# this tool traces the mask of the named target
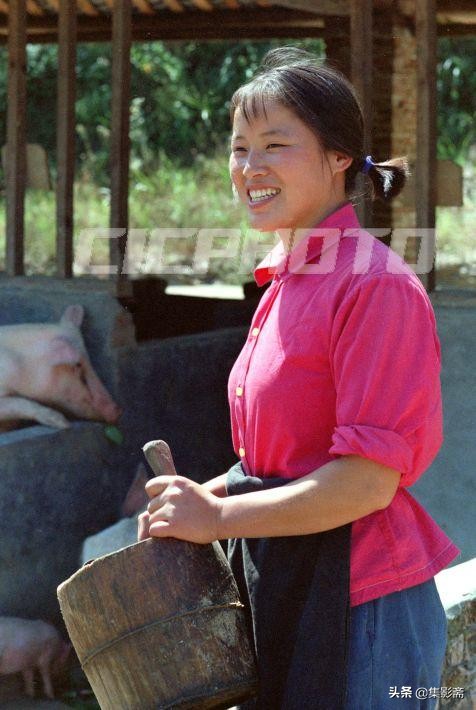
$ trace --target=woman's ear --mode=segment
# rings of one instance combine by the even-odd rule
[[[343,153],[335,151],[331,151],[331,155],[330,157],[332,170],[333,174],[339,173],[344,171],[348,169],[353,162],[353,158]]]

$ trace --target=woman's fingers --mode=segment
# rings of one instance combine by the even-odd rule
[[[169,485],[180,477],[175,476],[171,476],[163,475],[151,479],[146,483],[145,488],[147,494],[151,499],[163,492],[167,487]]]
[[[171,537],[170,527],[170,523],[166,521],[157,521],[150,526],[150,535],[154,537]]]
[[[149,531],[150,517],[149,512],[145,511],[138,516],[138,541],[146,540],[150,535]]]

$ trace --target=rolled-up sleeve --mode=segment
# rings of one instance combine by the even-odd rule
[[[442,417],[440,375],[440,349],[432,306],[424,290],[407,275],[383,273],[367,277],[351,291],[338,308],[334,318],[330,344],[331,366],[336,392],[336,426],[332,434],[331,455],[359,455],[400,471],[400,485],[409,486],[427,469],[436,455],[442,443]]]

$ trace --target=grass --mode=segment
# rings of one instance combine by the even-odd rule
[[[258,234],[251,235],[246,228],[245,216],[232,197],[226,158],[215,160],[198,157],[193,168],[178,169],[165,158],[155,174],[146,175],[138,169],[131,171],[129,205],[129,225],[131,229],[153,230],[159,228],[188,228],[188,238],[167,240],[166,244],[174,247],[173,254],[166,250],[166,263],[177,269],[177,264],[182,265],[183,277],[175,276],[173,280],[194,280],[191,267],[196,245],[195,233],[198,228],[229,228],[241,230],[243,240],[259,242]],[[55,196],[53,191],[28,189],[25,202],[25,266],[27,274],[53,274],[55,270]],[[110,194],[108,188],[95,185],[85,170],[75,184],[74,195],[74,243],[76,249],[84,237],[83,229],[108,228]],[[230,283],[240,283],[247,278],[238,274],[232,259],[211,259],[207,281],[220,280]],[[94,266],[106,263],[108,258],[108,240],[95,238],[90,263]],[[5,268],[5,199],[3,194],[0,198],[0,270]],[[84,270],[78,266],[74,272],[80,275]],[[214,247],[219,248],[220,244],[214,242]]]
[[[160,166],[155,173],[146,175],[132,164],[130,181],[129,222],[131,228],[149,231],[158,228],[183,228],[185,237],[165,241],[163,258],[170,273],[163,273],[168,282],[208,282],[241,283],[251,279],[252,262],[242,263],[238,257],[244,245],[254,253],[265,253],[274,240],[273,235],[259,235],[247,228],[243,210],[233,201],[225,156],[213,159],[198,155],[193,168],[178,169],[169,159],[162,158]],[[476,275],[476,243],[474,237],[474,226],[476,222],[476,165],[467,164],[465,178],[465,204],[463,208],[446,207],[437,209],[437,266],[443,274],[448,268],[454,273]],[[55,270],[55,197],[53,191],[27,190],[25,205],[25,261],[27,274],[53,274]],[[107,228],[109,221],[109,188],[94,184],[84,169],[75,186],[75,212],[74,237],[75,249],[82,241],[85,229]],[[196,273],[200,263],[194,260],[197,228],[229,228],[239,230],[239,245],[220,238],[220,231],[212,244],[216,249],[235,244],[237,256],[233,258],[213,257],[203,269],[203,273]],[[108,262],[108,240],[95,239],[90,263],[95,266]],[[5,237],[5,196],[0,194],[0,269],[4,269]],[[145,272],[156,272],[153,258],[150,262],[138,260],[137,268]],[[148,256],[157,255],[157,247],[151,239]],[[75,274],[83,273],[84,269],[76,263]]]

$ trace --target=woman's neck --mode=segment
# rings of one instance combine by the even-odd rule
[[[283,245],[286,252],[290,253],[301,240],[308,234],[311,229],[318,227],[320,223],[330,215],[340,209],[348,202],[348,197],[343,197],[345,198],[335,202],[324,211],[316,216],[316,217],[312,224],[306,227],[291,227],[275,230],[275,232],[279,237]]]

